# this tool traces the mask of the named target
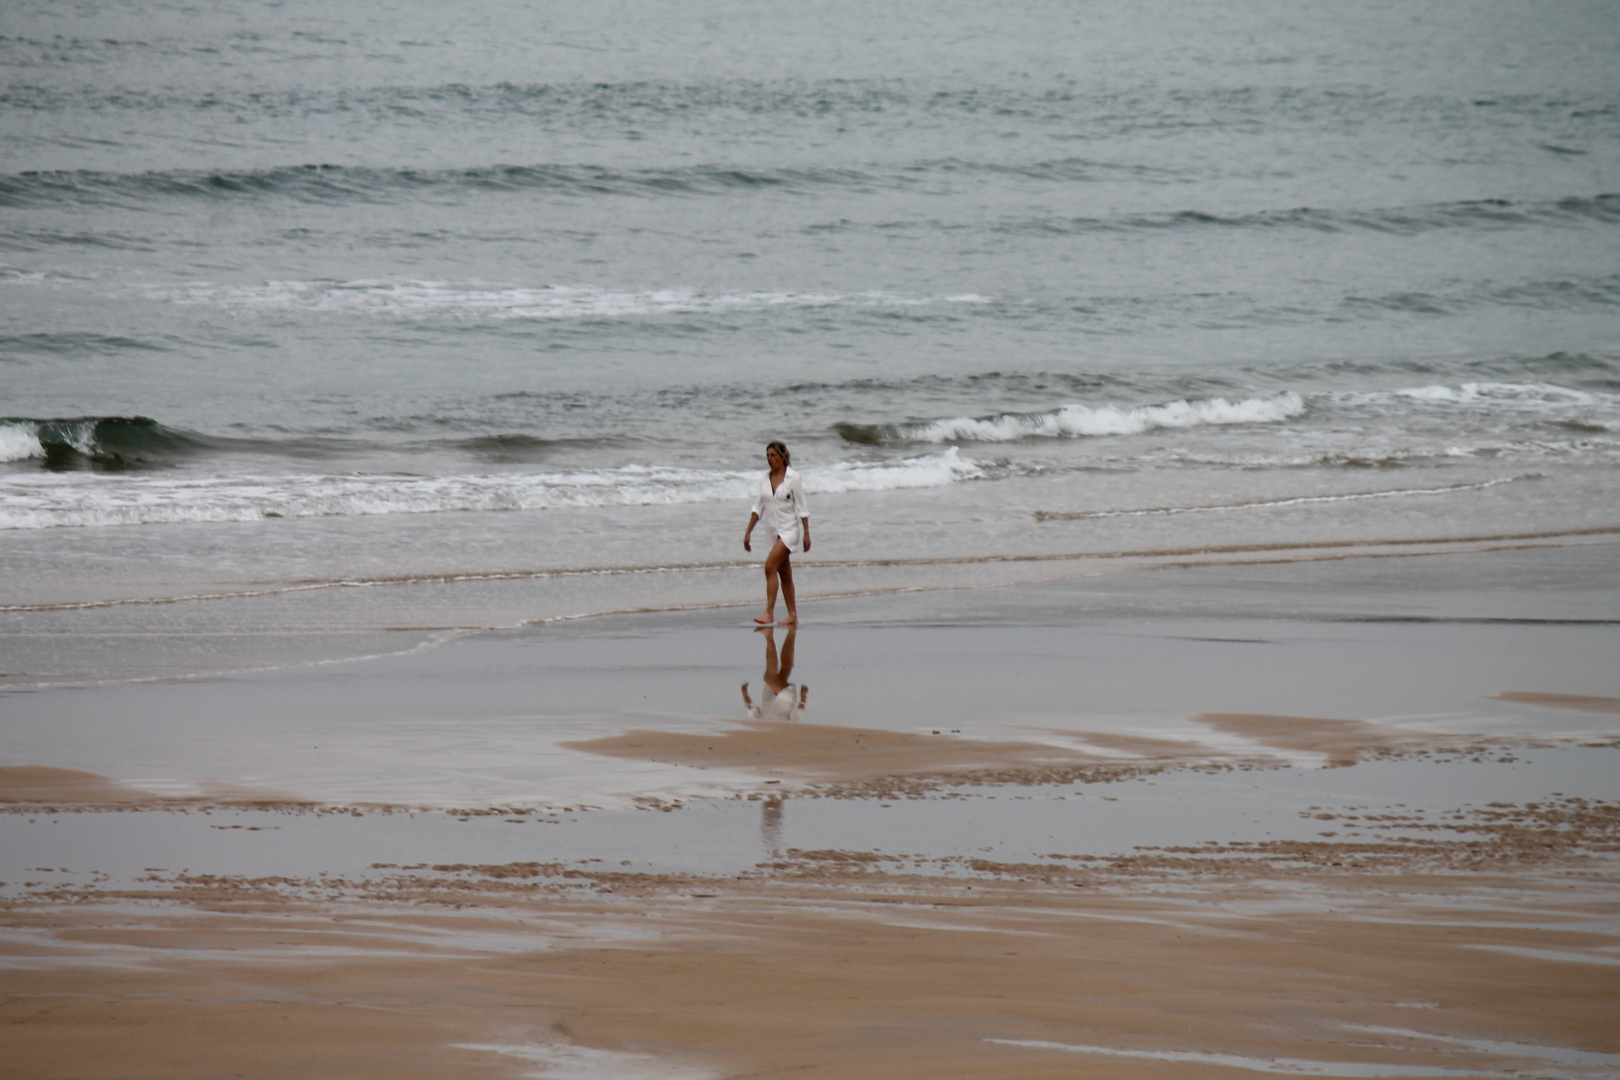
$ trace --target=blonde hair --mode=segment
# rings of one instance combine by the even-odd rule
[[[787,447],[781,440],[773,440],[767,444],[766,450],[776,450],[783,458],[784,466],[791,464],[791,458]]]

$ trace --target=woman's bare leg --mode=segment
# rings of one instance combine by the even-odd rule
[[[785,687],[791,677],[794,661],[796,626],[790,626],[780,652],[780,662],[777,669],[777,677]]]
[[[790,560],[785,547],[779,574],[782,595],[787,609],[787,618],[780,621],[779,625],[796,626],[798,622],[796,608],[796,596]]]
[[[763,614],[755,617],[754,622],[767,626],[773,625],[775,621],[774,610],[778,592],[778,584],[777,577],[768,564],[765,570],[766,594],[766,606]]]
[[[779,588],[779,578],[785,587],[790,617],[794,615],[795,609],[792,593],[791,572],[788,566],[788,550],[780,538],[776,538],[767,557],[764,566],[766,589],[766,607],[763,615],[755,618],[756,623],[769,624],[774,622],[774,610]]]
[[[774,628],[768,628],[761,629],[766,639],[765,668],[763,676],[763,681],[772,694],[779,693],[786,685],[786,679],[780,675],[777,649],[774,637]]]

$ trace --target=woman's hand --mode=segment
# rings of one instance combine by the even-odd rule
[[[811,547],[811,540],[808,521],[808,518],[802,518],[801,521],[803,533],[803,550],[808,553]]]
[[[742,543],[745,551],[751,551],[750,533],[745,533]]]

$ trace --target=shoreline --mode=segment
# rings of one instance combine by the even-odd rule
[[[468,636],[629,617],[715,612],[758,605],[752,589],[717,587],[707,577],[759,572],[757,562],[481,571],[262,583],[210,592],[0,605],[0,613],[17,623],[16,656],[25,656],[26,619],[48,620],[36,630],[53,635],[52,661],[69,655],[82,667],[108,664],[99,637],[130,634],[122,622],[73,626],[63,619],[129,619],[129,610],[176,608],[191,612],[179,634],[214,640],[210,652],[220,648],[218,623],[252,622],[259,628],[233,647],[244,654],[235,665],[189,670],[159,659],[156,670],[140,673],[88,672],[75,676],[0,670],[0,695],[65,687],[226,677],[411,655]],[[818,559],[804,564],[815,580],[801,586],[802,599],[811,604],[928,594],[1073,584],[1120,576],[1216,567],[1279,566],[1381,559],[1417,559],[1497,552],[1599,548],[1620,544],[1620,525],[1460,537],[1334,540],[1302,544],[1281,542],[1144,550],[858,560]],[[445,612],[443,589],[459,586],[471,592],[448,607],[454,613],[488,612],[487,586],[538,585],[568,580],[640,579],[646,575],[680,578],[675,590],[701,593],[706,599],[622,606],[599,594],[592,609],[518,618],[504,623],[446,621],[422,617]],[[320,638],[320,654],[255,664],[244,655],[275,648],[277,637]],[[970,579],[880,584],[858,582],[862,575],[934,571],[947,567]],[[386,591],[398,595],[424,592],[420,599],[387,605],[380,611],[355,606],[351,595]],[[422,638],[405,647],[355,652],[346,639],[359,633],[377,647],[404,634]],[[1048,567],[1052,572],[1011,578],[985,572],[1008,567]],[[237,610],[241,605],[296,601],[295,610]],[[325,626],[337,618],[350,624],[344,633],[335,635]],[[93,642],[91,652],[72,645],[74,634]],[[1613,616],[1574,620],[1584,622],[1620,622]],[[302,605],[323,604],[313,616]]]

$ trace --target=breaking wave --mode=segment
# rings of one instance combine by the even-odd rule
[[[964,441],[1003,442],[1034,437],[1079,437],[1136,434],[1157,429],[1271,423],[1304,415],[1306,403],[1298,393],[1287,391],[1275,395],[1231,401],[1220,397],[1136,407],[1068,405],[1047,411],[1003,413],[984,417],[961,417],[897,424],[837,424],[834,429],[848,442],[872,445],[909,442],[943,442]]]
[[[49,419],[0,418],[0,463],[39,459],[45,467],[58,470],[87,469],[118,470],[173,461],[203,450],[208,443],[199,436],[169,428],[146,416],[114,416]]]

